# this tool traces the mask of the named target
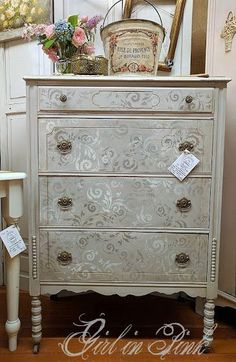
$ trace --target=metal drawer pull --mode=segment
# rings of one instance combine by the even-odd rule
[[[67,140],[63,140],[57,143],[57,150],[59,150],[62,154],[66,154],[71,152],[72,148],[72,142]]]
[[[67,96],[65,94],[61,94],[63,95],[60,95],[59,100],[60,98],[60,101],[64,103],[65,102],[67,101]]]
[[[178,266],[183,268],[187,266],[189,264],[190,260],[190,258],[188,254],[184,253],[181,253],[177,255],[176,254],[175,261],[178,265]]]
[[[191,207],[192,206],[191,201],[184,197],[185,198],[183,198],[179,200],[177,200],[176,205],[181,211],[189,211],[189,210]]]
[[[188,103],[189,104],[193,102],[193,97],[189,95],[188,96],[187,95],[185,99],[186,103]]]
[[[188,141],[186,141],[182,143],[179,145],[179,151],[184,152],[182,151],[189,150],[187,151],[192,152],[194,149],[194,144]]]
[[[71,208],[73,204],[72,199],[73,198],[66,197],[62,197],[60,198],[59,198],[57,203],[60,208],[64,211],[65,211]]]
[[[72,257],[71,253],[70,253],[66,251],[63,251],[59,253],[57,257],[57,261],[62,265],[67,265],[71,263],[72,261]]]

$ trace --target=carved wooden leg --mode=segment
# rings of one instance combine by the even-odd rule
[[[8,252],[6,252],[6,256],[7,288],[7,320],[5,326],[9,341],[9,351],[15,351],[17,347],[17,335],[20,328],[20,321],[18,317],[19,301],[19,284],[20,262],[20,255],[18,255],[13,258],[9,256]]]
[[[205,304],[204,311],[204,327],[203,334],[204,332],[203,339],[205,342],[204,346],[207,351],[210,347],[213,341],[214,325],[214,309],[215,307],[214,300],[210,299],[207,299]]]
[[[34,353],[38,353],[42,334],[42,330],[41,323],[42,319],[41,312],[41,302],[39,298],[40,297],[32,297],[32,303],[31,301],[32,309],[31,308],[32,316],[32,331],[33,347],[33,351]]]

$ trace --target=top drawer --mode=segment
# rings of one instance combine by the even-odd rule
[[[166,112],[193,113],[212,113],[214,110],[214,89],[210,88],[145,88],[120,88],[76,87],[39,87],[39,110],[43,112],[48,111],[102,111],[111,111],[138,112],[147,111]]]

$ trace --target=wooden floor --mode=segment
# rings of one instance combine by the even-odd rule
[[[4,328],[6,316],[5,289],[3,286],[0,290],[0,362],[19,362],[38,361],[42,362],[83,361],[82,357],[71,357],[64,354],[59,344],[63,342],[68,334],[80,330],[73,323],[79,323],[79,316],[84,313],[83,320],[92,320],[98,318],[103,312],[106,320],[106,325],[97,343],[106,341],[111,344],[129,324],[133,324],[130,332],[116,343],[116,351],[108,355],[95,354],[89,349],[87,362],[106,362],[137,361],[149,362],[160,361],[160,357],[154,355],[148,351],[148,346],[152,343],[164,338],[160,334],[156,337],[155,332],[166,323],[180,323],[190,331],[190,335],[183,340],[187,342],[199,342],[202,337],[202,318],[194,312],[193,300],[180,298],[176,300],[163,298],[152,295],[141,297],[128,296],[124,298],[116,296],[104,296],[94,293],[84,294],[52,300],[47,296],[42,297],[43,315],[43,337],[39,354],[37,355],[32,354],[30,311],[30,298],[27,293],[22,292],[20,298],[20,318],[22,324],[18,341],[18,348],[16,352],[9,352],[7,348],[7,338]],[[218,326],[215,332],[215,338],[212,352],[202,355],[181,355],[172,353],[167,355],[163,361],[167,362],[180,361],[236,362],[236,311],[231,309],[217,307],[216,312],[216,319]],[[122,355],[122,347],[133,341],[140,346],[140,352],[136,355]],[[74,338],[70,344],[70,351],[80,352],[78,338]],[[165,339],[164,342],[170,345],[171,339]]]

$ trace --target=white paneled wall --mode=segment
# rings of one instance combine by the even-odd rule
[[[232,11],[236,16],[236,5],[235,0],[229,0],[225,1],[217,0],[209,0],[208,5],[208,28],[207,39],[206,60],[207,72],[211,75],[227,76],[233,79],[228,85],[227,96],[226,131],[225,136],[224,178],[223,193],[222,221],[221,240],[219,287],[221,298],[224,299],[223,304],[229,301],[229,305],[234,305],[236,308],[236,234],[235,230],[236,214],[236,194],[235,190],[236,178],[236,167],[235,163],[236,147],[236,124],[235,120],[236,116],[236,105],[235,101],[236,85],[236,69],[235,65],[236,51],[236,36],[233,40],[231,52],[225,52],[225,45],[224,40],[220,36],[225,24],[229,12]]]
[[[1,134],[1,169],[6,169],[16,171],[27,171],[27,154],[28,150],[27,146],[26,127],[26,90],[25,83],[23,79],[24,75],[41,74],[49,74],[51,70],[51,64],[38,46],[36,42],[27,42],[21,39],[5,41],[0,44],[1,55],[0,60],[1,100],[0,116]],[[28,259],[27,252],[21,255],[21,288],[26,289],[28,284]],[[25,191],[24,204],[25,202],[24,215],[20,223],[21,233],[27,243],[28,239],[27,212],[27,194]],[[2,285],[3,278],[0,267],[0,282]]]

